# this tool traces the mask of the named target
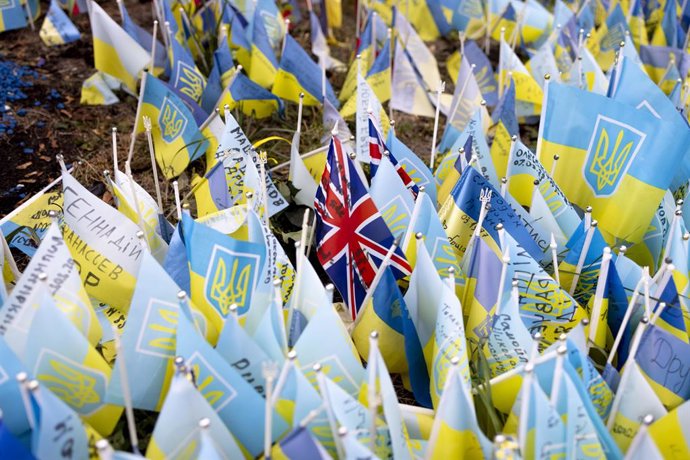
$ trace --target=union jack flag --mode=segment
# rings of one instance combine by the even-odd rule
[[[346,302],[354,319],[375,276],[378,267],[394,242],[394,238],[367,191],[364,183],[358,174],[352,161],[344,151],[340,140],[334,137],[329,147],[326,166],[315,196],[317,256],[322,265]],[[397,278],[410,274],[411,267],[398,247],[390,260],[390,266]]]
[[[375,176],[384,152],[388,150],[388,157],[395,168],[405,187],[412,193],[415,198],[418,194],[419,190],[416,184],[407,173],[386,146],[378,129],[372,113],[369,113],[368,125],[369,127],[369,139],[370,167],[371,177]]]

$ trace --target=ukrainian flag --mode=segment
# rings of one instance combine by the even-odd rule
[[[301,46],[288,34],[285,38],[285,44],[279,67],[272,90],[273,94],[283,99],[299,103],[299,93],[305,93],[303,104],[309,106],[320,106],[323,102],[322,71]],[[339,103],[328,80],[326,80],[325,94],[334,107],[338,107]]]
[[[688,443],[688,438],[686,434],[688,430],[688,420],[690,420],[690,405],[687,401],[656,421],[648,428],[649,435],[656,445],[663,458],[671,458],[676,455],[680,458],[686,458],[690,457],[690,446]]]
[[[391,44],[390,40],[387,40],[383,48],[378,55],[366,76],[366,80],[381,104],[387,101],[391,98],[391,52],[390,48]]]
[[[131,92],[135,93],[137,89],[137,81],[139,73],[150,63],[150,55],[95,2],[90,1],[89,14],[93,36],[93,40],[95,67],[99,70],[120,80]]]
[[[232,22],[229,40],[229,45],[234,54],[235,59],[246,69],[249,70],[251,65],[252,45],[247,38],[246,27],[247,26],[246,21],[237,11],[232,18]]]
[[[257,119],[261,119],[269,117],[276,112],[282,117],[284,113],[284,105],[282,100],[241,73],[237,73],[231,84],[222,93],[217,106],[221,108],[227,105],[232,109],[239,107],[242,113]]]
[[[198,158],[206,152],[209,142],[199,131],[198,126],[192,114],[185,103],[162,81],[151,75],[145,74],[142,82],[145,86],[141,109],[141,115],[150,117],[152,124],[152,134],[155,147],[156,160],[166,178],[170,179],[179,175],[186,169],[190,162]]]
[[[235,66],[227,40],[228,38],[225,34],[220,41],[218,47],[213,54],[213,66],[207,80],[205,88],[202,95],[200,104],[204,111],[208,113],[212,113],[224,88],[229,85],[235,73]]]
[[[516,109],[518,117],[526,117],[539,114],[544,96],[542,89],[526,68],[520,59],[514,52],[504,39],[500,43],[500,50],[501,72],[498,76],[499,82],[499,87],[507,87],[508,73],[512,71],[512,76],[515,86]]]
[[[263,19],[258,8],[256,8],[254,16],[254,20],[251,26],[252,34],[251,53],[250,64],[248,68],[248,72],[249,78],[264,88],[271,88],[276,77],[278,64],[265,27]]]
[[[642,0],[633,0],[633,3],[630,16],[628,23],[629,28],[634,45],[639,50],[641,46],[649,44],[644,13],[642,9]]]
[[[78,30],[69,18],[54,0],[52,0],[49,9],[39,33],[44,43],[49,46],[64,44],[74,42],[80,38],[80,34]]]
[[[80,332],[58,308],[49,295],[45,295],[42,300],[29,328],[27,347],[24,353],[23,362],[39,382],[56,395],[73,410],[78,413],[103,436],[108,436],[114,429],[122,413],[122,407],[106,404],[105,394],[112,371],[104,359]],[[57,329],[62,334],[54,334]]]
[[[211,170],[207,172],[203,178],[197,175],[192,180],[191,184],[197,205],[197,213],[199,218],[228,208],[232,206],[227,183],[223,162],[219,161]]]
[[[538,145],[538,157],[547,170],[551,168],[554,154],[560,155],[554,178],[571,201],[583,208],[589,205],[593,206],[593,217],[598,220],[600,229],[611,242],[615,239],[636,243],[641,241],[657,207],[675,174],[677,166],[683,157],[688,134],[676,130],[673,124],[657,119],[652,115],[604,97],[552,82],[548,90],[548,100],[541,123]],[[627,206],[631,200],[635,201],[636,207]]]
[[[619,3],[616,3],[612,11],[601,25],[592,35],[591,39],[587,40],[587,46],[603,70],[609,70],[614,61],[616,51],[620,48],[620,43],[625,40],[626,33],[630,32],[628,28],[628,23]]]
[[[570,292],[579,303],[586,304],[588,300],[595,290],[603,253],[606,243],[601,233],[597,227],[585,227],[584,220],[575,231],[566,245],[568,251],[564,259],[559,266],[561,286]],[[579,273],[577,269],[581,260],[582,262]],[[586,249],[584,245],[589,242]]]
[[[515,85],[511,77],[507,85],[508,86],[494,111],[492,115],[492,121],[495,127],[493,142],[491,146],[491,157],[498,177],[506,177],[512,148],[512,136],[519,136],[519,128],[516,111],[516,100]],[[523,205],[530,197],[525,197],[517,194],[513,196]],[[530,190],[526,190],[527,195]]]

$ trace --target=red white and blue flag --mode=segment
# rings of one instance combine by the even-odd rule
[[[347,304],[354,319],[376,274],[377,268],[394,242],[394,238],[367,191],[352,161],[344,151],[340,139],[332,138],[329,148],[326,166],[315,196],[317,256],[320,262]],[[398,247],[390,260],[390,266],[398,279],[411,273],[411,267]]]
[[[388,151],[388,157],[395,168],[404,185],[413,195],[415,199],[419,192],[418,186],[398,162],[385,144],[381,135],[377,127],[372,113],[369,113],[369,118],[368,122],[369,128],[369,139],[370,167],[371,177],[374,177],[382,158],[383,153]]]

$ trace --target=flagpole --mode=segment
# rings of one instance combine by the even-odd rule
[[[373,370],[367,369],[368,380],[367,391],[367,399],[370,418],[370,424],[369,428],[370,438],[370,447],[372,452],[375,451],[377,435],[377,430],[376,423],[377,419],[379,402],[376,387],[378,372],[378,360],[373,356],[378,347],[378,332],[372,331],[369,338],[370,351],[369,353],[367,366],[372,366]]]
[[[505,27],[501,27],[500,32],[500,43],[501,45],[499,51],[499,60],[498,79],[499,77],[498,86],[498,95],[499,99],[503,97],[504,85],[504,79],[503,75],[504,69],[503,44],[505,40]]]
[[[299,95],[298,111],[297,124],[296,131],[301,133],[302,116],[303,112],[303,102],[305,94],[301,91]],[[271,171],[273,170],[272,168]]]
[[[374,292],[384,274],[385,270],[388,266],[392,257],[399,245],[399,239],[395,239],[379,266],[373,279],[360,306],[365,307],[369,300],[372,299]],[[423,236],[420,232],[416,235],[417,241],[417,245],[424,244],[422,240]],[[353,330],[357,326],[362,315],[356,315],[354,319]],[[348,306],[352,309],[354,306]]]
[[[534,363],[530,362],[525,365],[525,374],[522,383],[522,395],[518,431],[518,442],[521,452],[526,452],[528,428],[527,423],[530,413],[529,409],[530,399],[530,395],[532,383],[534,367]]]
[[[557,347],[557,353],[553,377],[552,384],[552,390],[550,396],[550,402],[552,406],[556,407],[560,391],[561,383],[563,372],[565,357],[567,350],[567,345],[562,344]]]
[[[33,430],[37,428],[35,416],[32,403],[31,403],[28,388],[29,379],[27,372],[18,372],[15,377],[19,387],[22,401],[25,411],[29,427]]]
[[[375,10],[372,13],[372,51],[373,51],[370,57],[371,61],[370,66],[373,65],[374,60],[375,62],[377,46],[376,23],[375,19],[377,14]]]
[[[154,20],[153,23],[152,44],[151,45],[151,59],[150,63],[149,68],[152,72],[155,67],[155,57],[157,37],[158,27],[158,20]]]
[[[262,374],[264,378],[266,391],[265,404],[264,437],[264,459],[271,459],[272,433],[272,417],[273,415],[272,398],[273,383],[277,373],[277,367],[276,363],[272,361],[262,363]]]
[[[310,157],[323,152],[327,151],[330,146],[326,145],[301,155],[300,156],[303,160]],[[291,164],[290,160],[275,166],[269,169],[269,172],[274,172],[279,170]]]
[[[179,222],[182,218],[182,211],[180,199],[180,195],[179,190],[178,181],[173,181],[172,184],[174,193],[176,208],[177,218]]]
[[[621,342],[629,321],[632,315],[635,305],[636,305],[640,295],[640,289],[643,284],[643,282],[646,278],[646,274],[643,274],[636,286],[634,290],[630,301],[626,309],[624,316],[621,321],[618,333],[617,333],[607,359],[607,364],[612,365],[612,363],[618,348]]]
[[[125,171],[129,181],[129,186],[138,220],[138,225],[142,232],[146,235],[146,230],[143,217],[134,185],[134,181],[131,170],[130,162],[128,160],[125,164]]]
[[[606,425],[607,431],[612,431],[616,416],[619,411],[624,391],[620,391],[626,387],[632,370],[629,365],[624,371],[622,375],[618,386],[618,390],[615,394],[612,402],[611,409]],[[654,318],[651,320],[643,316],[636,330],[631,343],[628,359],[634,362],[637,351],[639,347],[641,337],[644,333],[649,325],[653,324]],[[660,306],[666,306],[663,302]]]
[[[452,122],[459,107],[467,87],[473,74],[476,64],[471,64],[470,67],[471,71],[463,83],[457,99],[453,98],[451,110],[450,109],[446,124],[448,125],[452,125]],[[461,67],[462,65],[462,59],[461,61]]]
[[[411,214],[409,223],[403,239],[401,247],[403,251],[406,251],[408,246],[421,211],[423,196],[422,196],[425,192],[425,187],[421,186],[419,189],[419,193],[417,197]]]
[[[138,436],[136,431],[136,427],[130,390],[126,363],[119,334],[115,326],[111,324],[117,355],[116,361],[120,371],[121,376],[120,381],[123,399],[125,404],[125,412],[130,439],[133,453],[137,455],[141,455],[138,446]]]
[[[682,216],[682,210],[680,206],[677,206],[672,220],[667,238],[666,244],[663,255],[664,259],[668,258],[670,250],[671,250],[672,240],[675,235],[675,228],[678,221]]]
[[[29,24],[32,31],[33,32],[35,32],[35,29],[34,18],[32,14],[30,4],[29,6],[28,0],[25,0],[23,3],[26,14],[27,15]]]
[[[284,52],[287,40],[287,36],[289,35],[289,31],[290,19],[286,18],[284,22],[286,30],[286,32],[283,38],[281,49],[281,59]]]
[[[294,367],[297,358],[297,354],[293,349],[287,353],[287,358],[284,362],[273,389],[270,401],[272,406],[275,406],[280,395],[286,383],[289,370]]]
[[[554,277],[558,285],[560,286],[560,276],[558,263],[558,259],[557,244],[553,232],[551,234],[550,250],[551,250]]]
[[[263,221],[267,228],[269,227],[269,217],[268,196],[267,191],[266,170],[265,165],[267,161],[267,155],[266,151],[261,150],[258,154],[258,159],[260,178],[261,193],[261,197],[263,200],[264,209],[263,216]],[[261,204],[261,198],[258,204]]]
[[[322,368],[321,364],[317,363],[313,367],[313,371],[315,372],[317,381],[326,411],[328,420],[335,443],[336,450],[339,458],[345,458],[345,452],[338,434],[337,423],[334,415],[325,381],[325,377],[322,372]]]
[[[163,208],[161,192],[156,162],[155,157],[155,153],[152,136],[151,129],[152,127],[150,118],[146,116],[143,117],[143,122],[148,143],[152,172],[153,172],[154,184],[156,192],[157,204],[161,213]]]
[[[127,162],[130,162],[133,156],[135,143],[136,141],[137,129],[139,125],[139,119],[143,102],[148,72],[145,68],[142,76],[139,95],[137,106],[135,114],[135,120],[132,131],[127,159]]]
[[[507,275],[508,268],[510,261],[509,252],[508,248],[505,248],[501,261],[502,261],[501,273],[500,275],[497,296],[495,311],[494,317],[495,316],[499,315],[501,309],[503,297],[503,292],[505,288],[505,283]],[[512,280],[512,289],[517,289],[517,280]]]
[[[113,460],[114,456],[114,452],[112,447],[106,438],[104,438],[97,441],[95,445],[97,452],[99,460]]]
[[[113,159],[114,171],[118,171],[119,170],[118,165],[118,157],[117,136],[117,131],[118,131],[117,127],[112,127],[112,151]]]
[[[603,249],[602,261],[600,267],[591,315],[590,316],[590,322],[587,347],[587,351],[590,349],[592,344],[596,344],[595,340],[597,333],[597,329],[601,321],[601,312],[604,294],[606,287],[608,276],[608,269],[612,255],[611,250],[608,246]]]
[[[437,147],[436,146],[437,137],[439,121],[440,104],[441,96],[445,89],[445,82],[440,80],[437,90],[436,104],[432,142],[430,161],[430,169],[433,170],[434,168]]]
[[[391,74],[391,84],[390,82],[391,90],[392,94],[393,69],[394,55],[395,48],[397,45],[397,40],[395,37],[393,28],[388,28],[388,39],[390,44],[389,63],[389,67]],[[389,114],[389,118],[392,122],[393,118],[393,113],[392,100],[389,100],[388,103]]]
[[[307,246],[305,250],[305,257],[308,257],[309,255],[315,232],[316,224],[316,216],[315,214],[312,225],[309,228],[309,235],[307,239]]]
[[[584,242],[576,268],[574,276],[568,293],[572,296],[574,293],[581,274],[582,269],[593,238],[594,232],[598,224],[597,220],[593,220],[587,231]]]
[[[559,159],[560,158],[558,154],[556,154],[553,156],[553,160],[550,172],[550,176],[553,180],[556,171],[556,167]]]
[[[514,153],[516,145],[517,139],[517,135],[512,135],[511,138],[509,151],[505,177],[506,181],[505,187],[507,191],[510,183],[510,168],[513,162]],[[535,180],[535,185],[538,185],[538,180]]]

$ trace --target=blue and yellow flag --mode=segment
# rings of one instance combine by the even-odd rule
[[[559,266],[560,280],[561,286],[573,295],[576,300],[584,305],[594,293],[601,264],[603,250],[606,246],[606,242],[598,228],[593,226],[586,227],[583,220],[566,244],[567,252],[564,259]]]
[[[217,48],[213,54],[213,66],[209,75],[202,95],[200,104],[205,112],[210,113],[219,105],[217,103],[223,91],[230,83],[235,72],[235,67],[228,43],[228,38],[225,34],[220,40]]]
[[[150,54],[152,50],[153,38],[151,33],[137,24],[131,19],[124,2],[117,2],[121,16],[121,21],[123,29],[145,50]],[[156,52],[154,58],[154,68],[152,70],[156,76],[169,69],[166,47],[156,38]]]
[[[324,93],[334,107],[339,107],[339,103],[328,80],[325,81],[326,87],[322,88],[322,71],[295,39],[288,34],[285,38],[285,44],[276,76],[272,91],[275,95],[283,99],[298,103],[300,93],[305,93],[303,104],[309,106],[320,106],[323,102]]]
[[[690,420],[690,403],[686,402],[682,404],[664,416],[655,421],[648,429],[649,435],[658,448],[661,455],[665,458],[669,458],[675,455],[682,457],[690,456],[690,447],[686,433],[688,432],[688,420]]]
[[[519,128],[516,111],[515,86],[512,77],[509,77],[508,84],[492,115],[492,122],[495,127],[494,136],[491,148],[491,156],[497,176],[502,178],[507,176],[508,163],[510,159],[511,151],[513,147],[512,136],[519,136]],[[520,202],[523,202],[518,194],[513,196]]]
[[[432,172],[419,156],[400,140],[396,136],[393,129],[389,129],[386,141],[386,145],[390,150],[392,155],[396,158],[397,162],[418,187],[425,187],[425,193],[429,195],[433,203],[437,203],[436,196],[437,198],[436,182]]]
[[[105,397],[112,370],[100,354],[87,341],[57,307],[50,296],[44,295],[29,330],[27,347],[22,360],[41,384],[54,393],[66,404],[105,437],[112,432],[122,413],[122,407],[106,404]],[[61,330],[62,334],[55,334],[54,330]]]
[[[170,45],[168,53],[171,71],[170,84],[183,99],[192,101],[196,104],[200,103],[206,84],[206,79],[196,65],[190,51],[173,37],[170,40]]]
[[[241,73],[237,73],[230,84],[222,93],[217,105],[219,109],[227,104],[231,110],[238,107],[243,114],[258,119],[266,118],[277,112],[282,117],[284,114],[284,104],[282,100]]]
[[[557,458],[564,456],[571,446],[566,446],[566,428],[561,418],[551,404],[548,397],[540,385],[538,379],[531,376],[524,378],[520,403],[526,411],[521,412],[519,421],[520,431],[524,430],[526,436],[522,452],[525,458],[534,458],[546,456]]]
[[[250,64],[247,69],[249,78],[264,88],[271,88],[277,75],[278,63],[266,30],[263,18],[258,7],[254,13],[253,21],[250,27],[252,33],[251,38],[251,51]]]
[[[220,355],[198,332],[194,325],[184,316],[180,316],[177,328],[177,338],[176,355],[184,357],[186,365],[194,375],[198,390],[236,439],[242,450],[248,452],[250,456],[256,456],[263,450],[264,400],[242,376],[239,371],[224,360]],[[288,425],[278,413],[274,412],[272,420],[272,440],[275,440],[287,431]],[[240,414],[255,414],[250,421]]]
[[[205,174],[203,178],[197,175],[192,179],[191,184],[197,205],[197,213],[198,217],[202,217],[212,213],[226,209],[232,206],[231,198],[228,191],[228,185],[223,162],[220,161]]]
[[[166,459],[176,455],[181,457],[187,455],[192,458],[201,451],[202,440],[198,422],[206,417],[210,422],[206,432],[213,441],[216,448],[227,458],[244,458],[247,452],[242,450],[217,413],[213,404],[203,392],[209,393],[208,382],[203,389],[199,379],[196,387],[188,368],[173,376],[168,395],[162,408],[146,451],[146,458],[160,460]],[[222,392],[219,397],[223,396]]]
[[[122,359],[126,365],[130,397],[134,408],[159,412],[165,399],[174,370],[173,363],[176,346],[176,329],[180,315],[184,314],[179,305],[179,287],[153,258],[150,254],[146,253],[143,258],[136,287],[124,330],[121,337],[122,353],[117,359]],[[114,368],[112,377],[108,386],[107,402],[122,406],[125,402],[123,388],[125,375],[121,373],[119,362]],[[192,303],[190,309],[196,324],[211,341],[218,336],[218,331]],[[144,374],[148,377],[144,380],[132,377]]]
[[[195,222],[188,214],[184,212],[182,222],[190,270],[191,298],[196,304],[213,312],[209,320],[220,329],[223,320],[230,312],[230,306],[234,304],[238,307],[237,312],[241,317],[247,314],[266,262],[266,245],[239,240],[223,234],[203,224]]]
[[[156,160],[166,178],[170,179],[181,174],[191,162],[205,153],[210,143],[199,130],[193,114],[182,99],[162,81],[149,74],[143,76],[145,88],[141,109],[141,115],[149,117],[152,125],[152,135],[155,147]],[[139,127],[143,127],[143,123],[139,123]]]
[[[74,42],[80,38],[80,33],[76,27],[65,13],[59,6],[56,1],[52,0],[45,18],[40,30],[39,34],[43,42],[48,46],[52,46]]]
[[[538,156],[545,168],[551,169],[554,154],[561,155],[553,178],[572,202],[582,207],[593,206],[593,218],[598,220],[600,229],[611,244],[615,239],[635,243],[641,241],[658,205],[672,181],[684,153],[679,145],[685,145],[687,133],[678,133],[673,124],[656,118],[652,115],[604,97],[554,83],[549,85],[548,95],[538,143]],[[633,209],[625,204],[635,199],[636,205]]]
[[[626,16],[621,7],[620,3],[616,3],[611,12],[606,19],[595,31],[587,42],[587,46],[601,67],[605,71],[610,69],[614,61],[615,54],[619,47],[621,42],[625,41],[626,32],[629,32]]]

